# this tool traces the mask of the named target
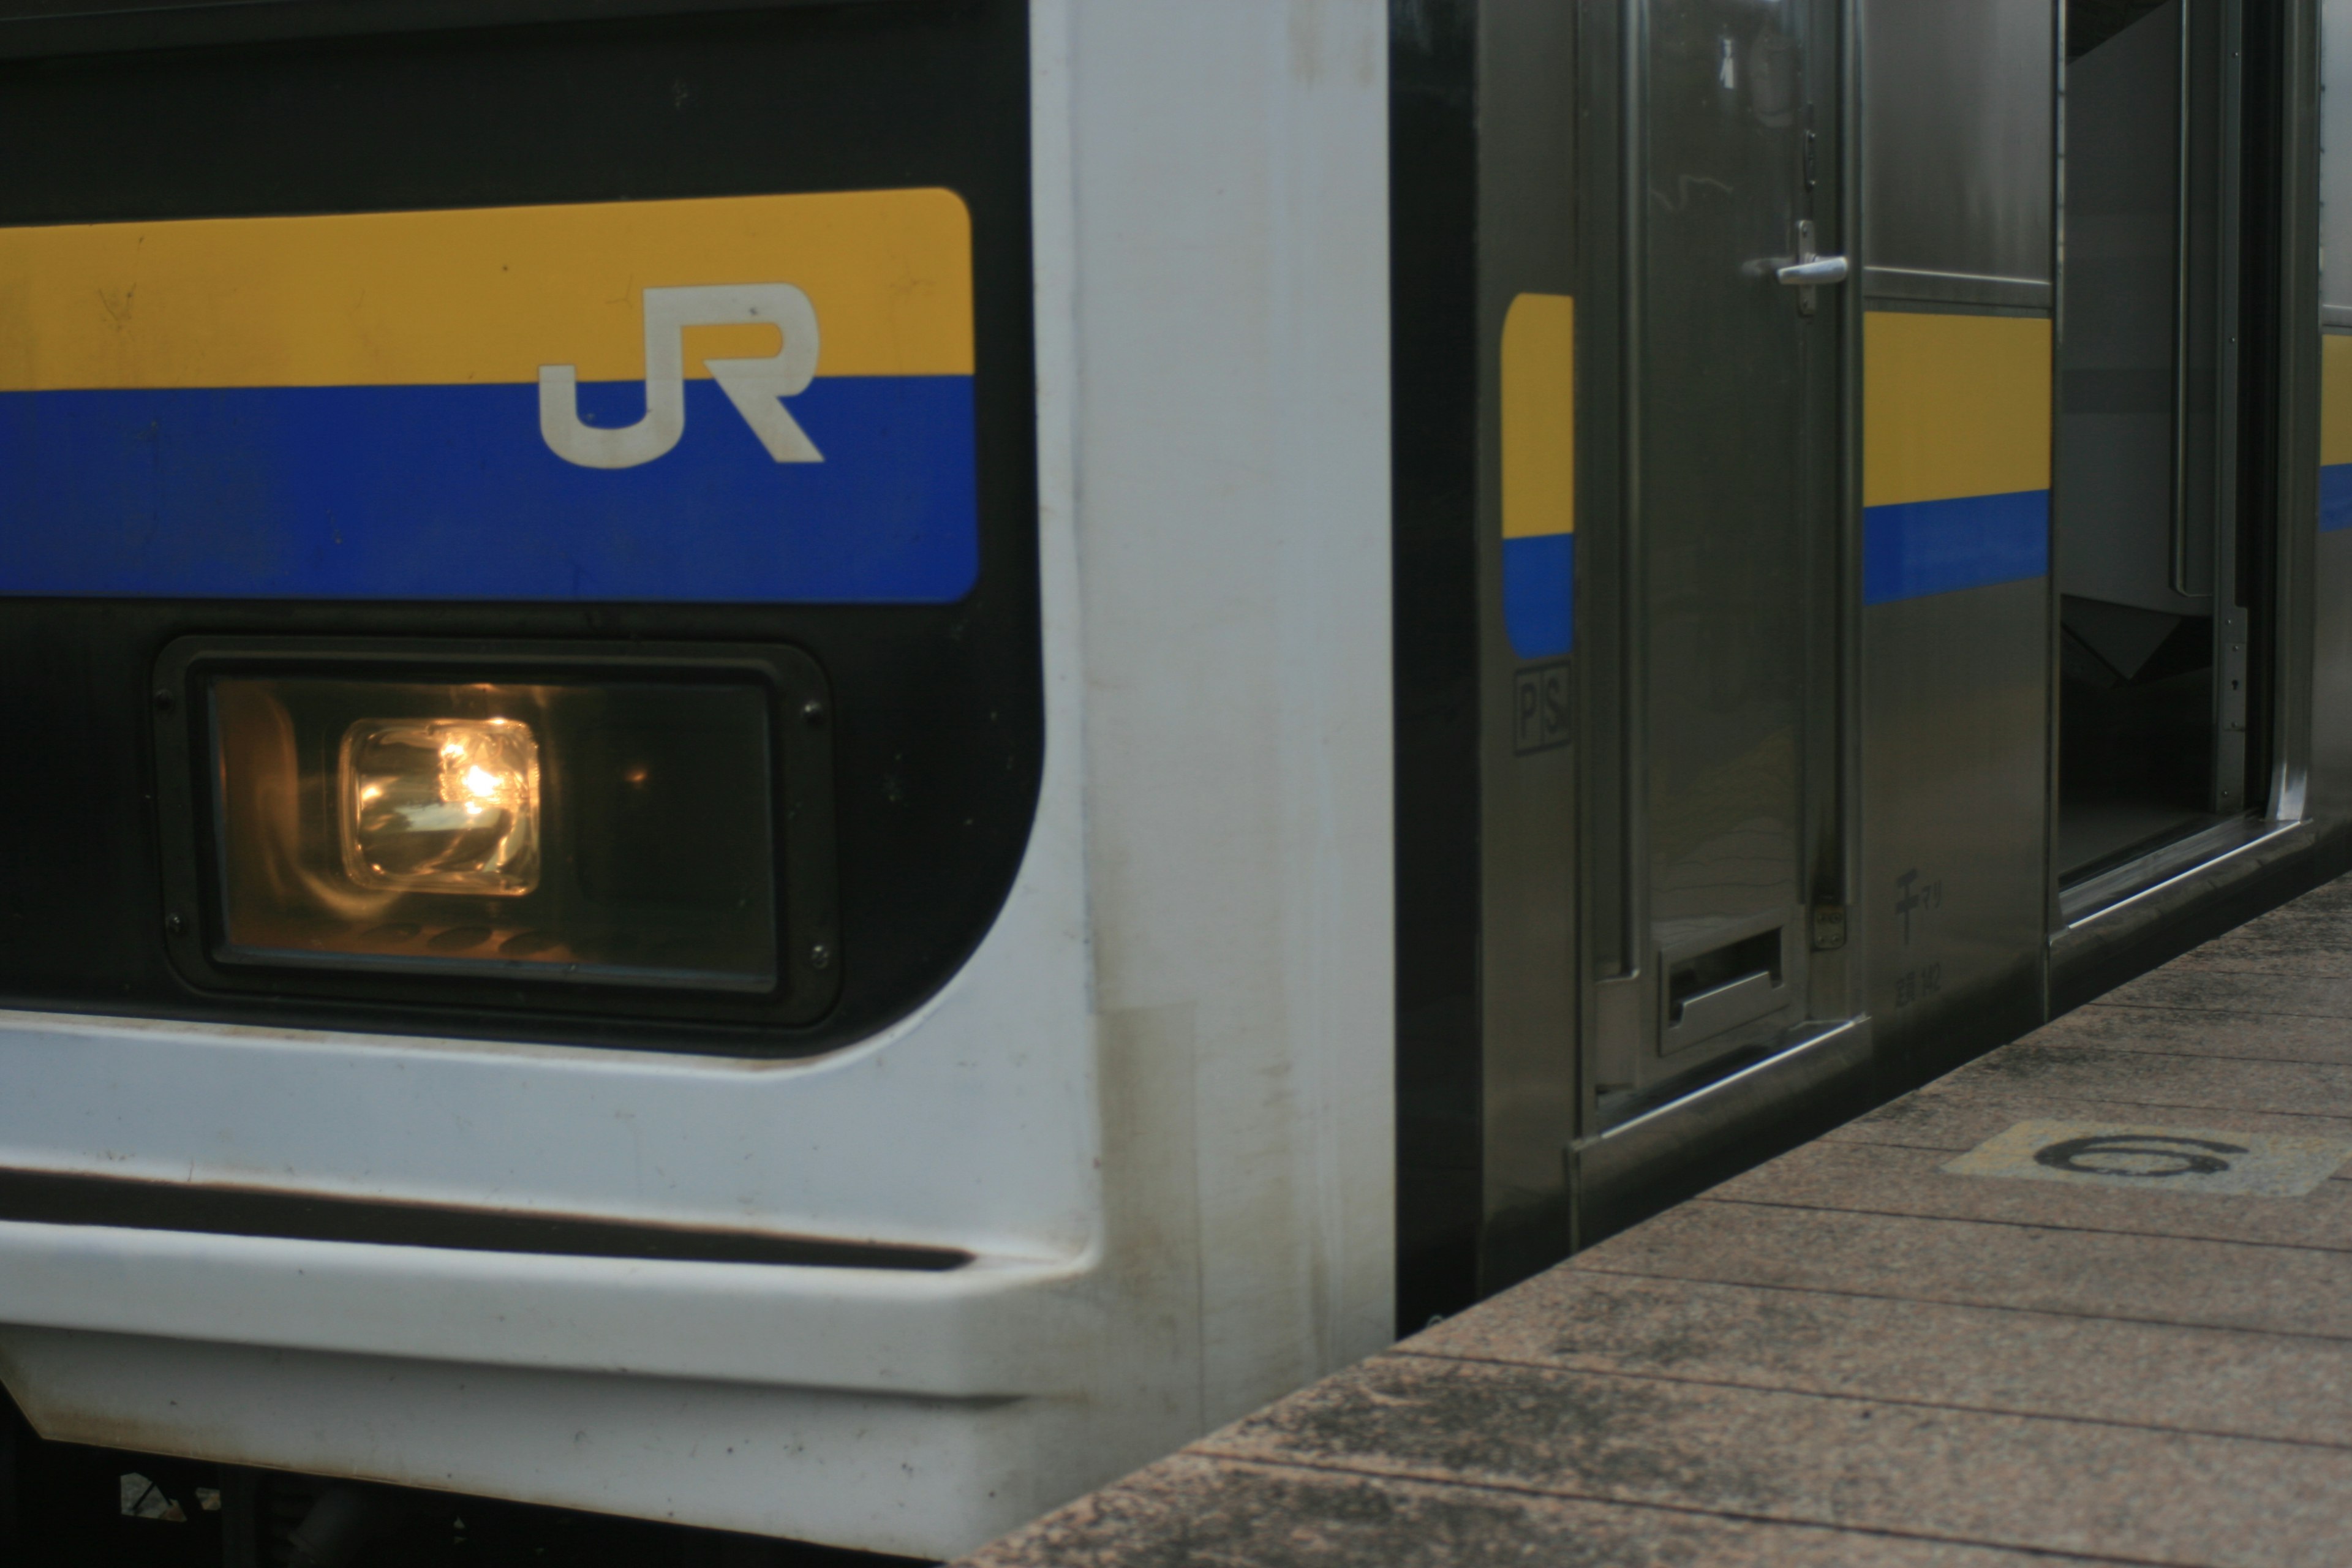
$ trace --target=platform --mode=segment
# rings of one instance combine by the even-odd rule
[[[2273,1568],[2352,1563],[2352,1179],[2336,1172],[2352,1154],[2352,879],[2291,902],[1945,1078],[1580,1255],[1570,1262],[1040,1521],[972,1559],[989,1567],[1330,1564],[1786,1564],[1956,1568],[2071,1561]]]

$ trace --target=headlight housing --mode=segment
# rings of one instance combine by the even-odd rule
[[[182,916],[172,952],[201,984],[510,1005],[563,1005],[562,992],[647,992],[639,1010],[667,1016],[812,1018],[831,1002],[843,967],[832,902],[829,711],[815,667],[791,649],[604,650],[190,639],[166,656],[158,689],[187,695],[158,721],[165,773],[188,783],[174,819],[187,829],[167,881]]]

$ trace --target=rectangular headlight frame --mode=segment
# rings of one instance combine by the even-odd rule
[[[831,1005],[843,968],[834,900],[828,696],[815,664],[793,648],[188,637],[168,647],[157,668],[157,739],[163,801],[167,947],[176,966],[198,985],[331,996],[789,1024],[814,1020]]]

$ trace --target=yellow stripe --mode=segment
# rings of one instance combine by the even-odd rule
[[[2051,328],[2043,319],[1872,311],[1865,316],[1864,504],[1871,506],[2045,489],[2050,486],[2052,365]]]
[[[2321,407],[2321,461],[2324,466],[2352,462],[2352,337],[2329,332],[2323,336],[2323,380]]]
[[[1506,539],[1571,533],[1574,530],[1574,300],[1569,296],[1527,293],[1515,297],[1507,312],[1501,344],[1501,487],[1503,533]]]
[[[640,295],[645,287],[785,281],[807,292],[820,318],[820,375],[970,374],[973,358],[969,213],[953,192],[928,189],[550,206],[0,228],[0,390],[530,383],[542,363],[576,364],[580,380],[634,380],[645,374]],[[775,331],[761,326],[694,335],[692,353],[772,353]]]

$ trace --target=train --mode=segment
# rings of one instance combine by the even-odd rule
[[[951,1556],[1548,1265],[1794,1134],[1944,1069],[2352,865],[2352,0],[0,0],[0,1384],[45,1439],[932,1558]]]

